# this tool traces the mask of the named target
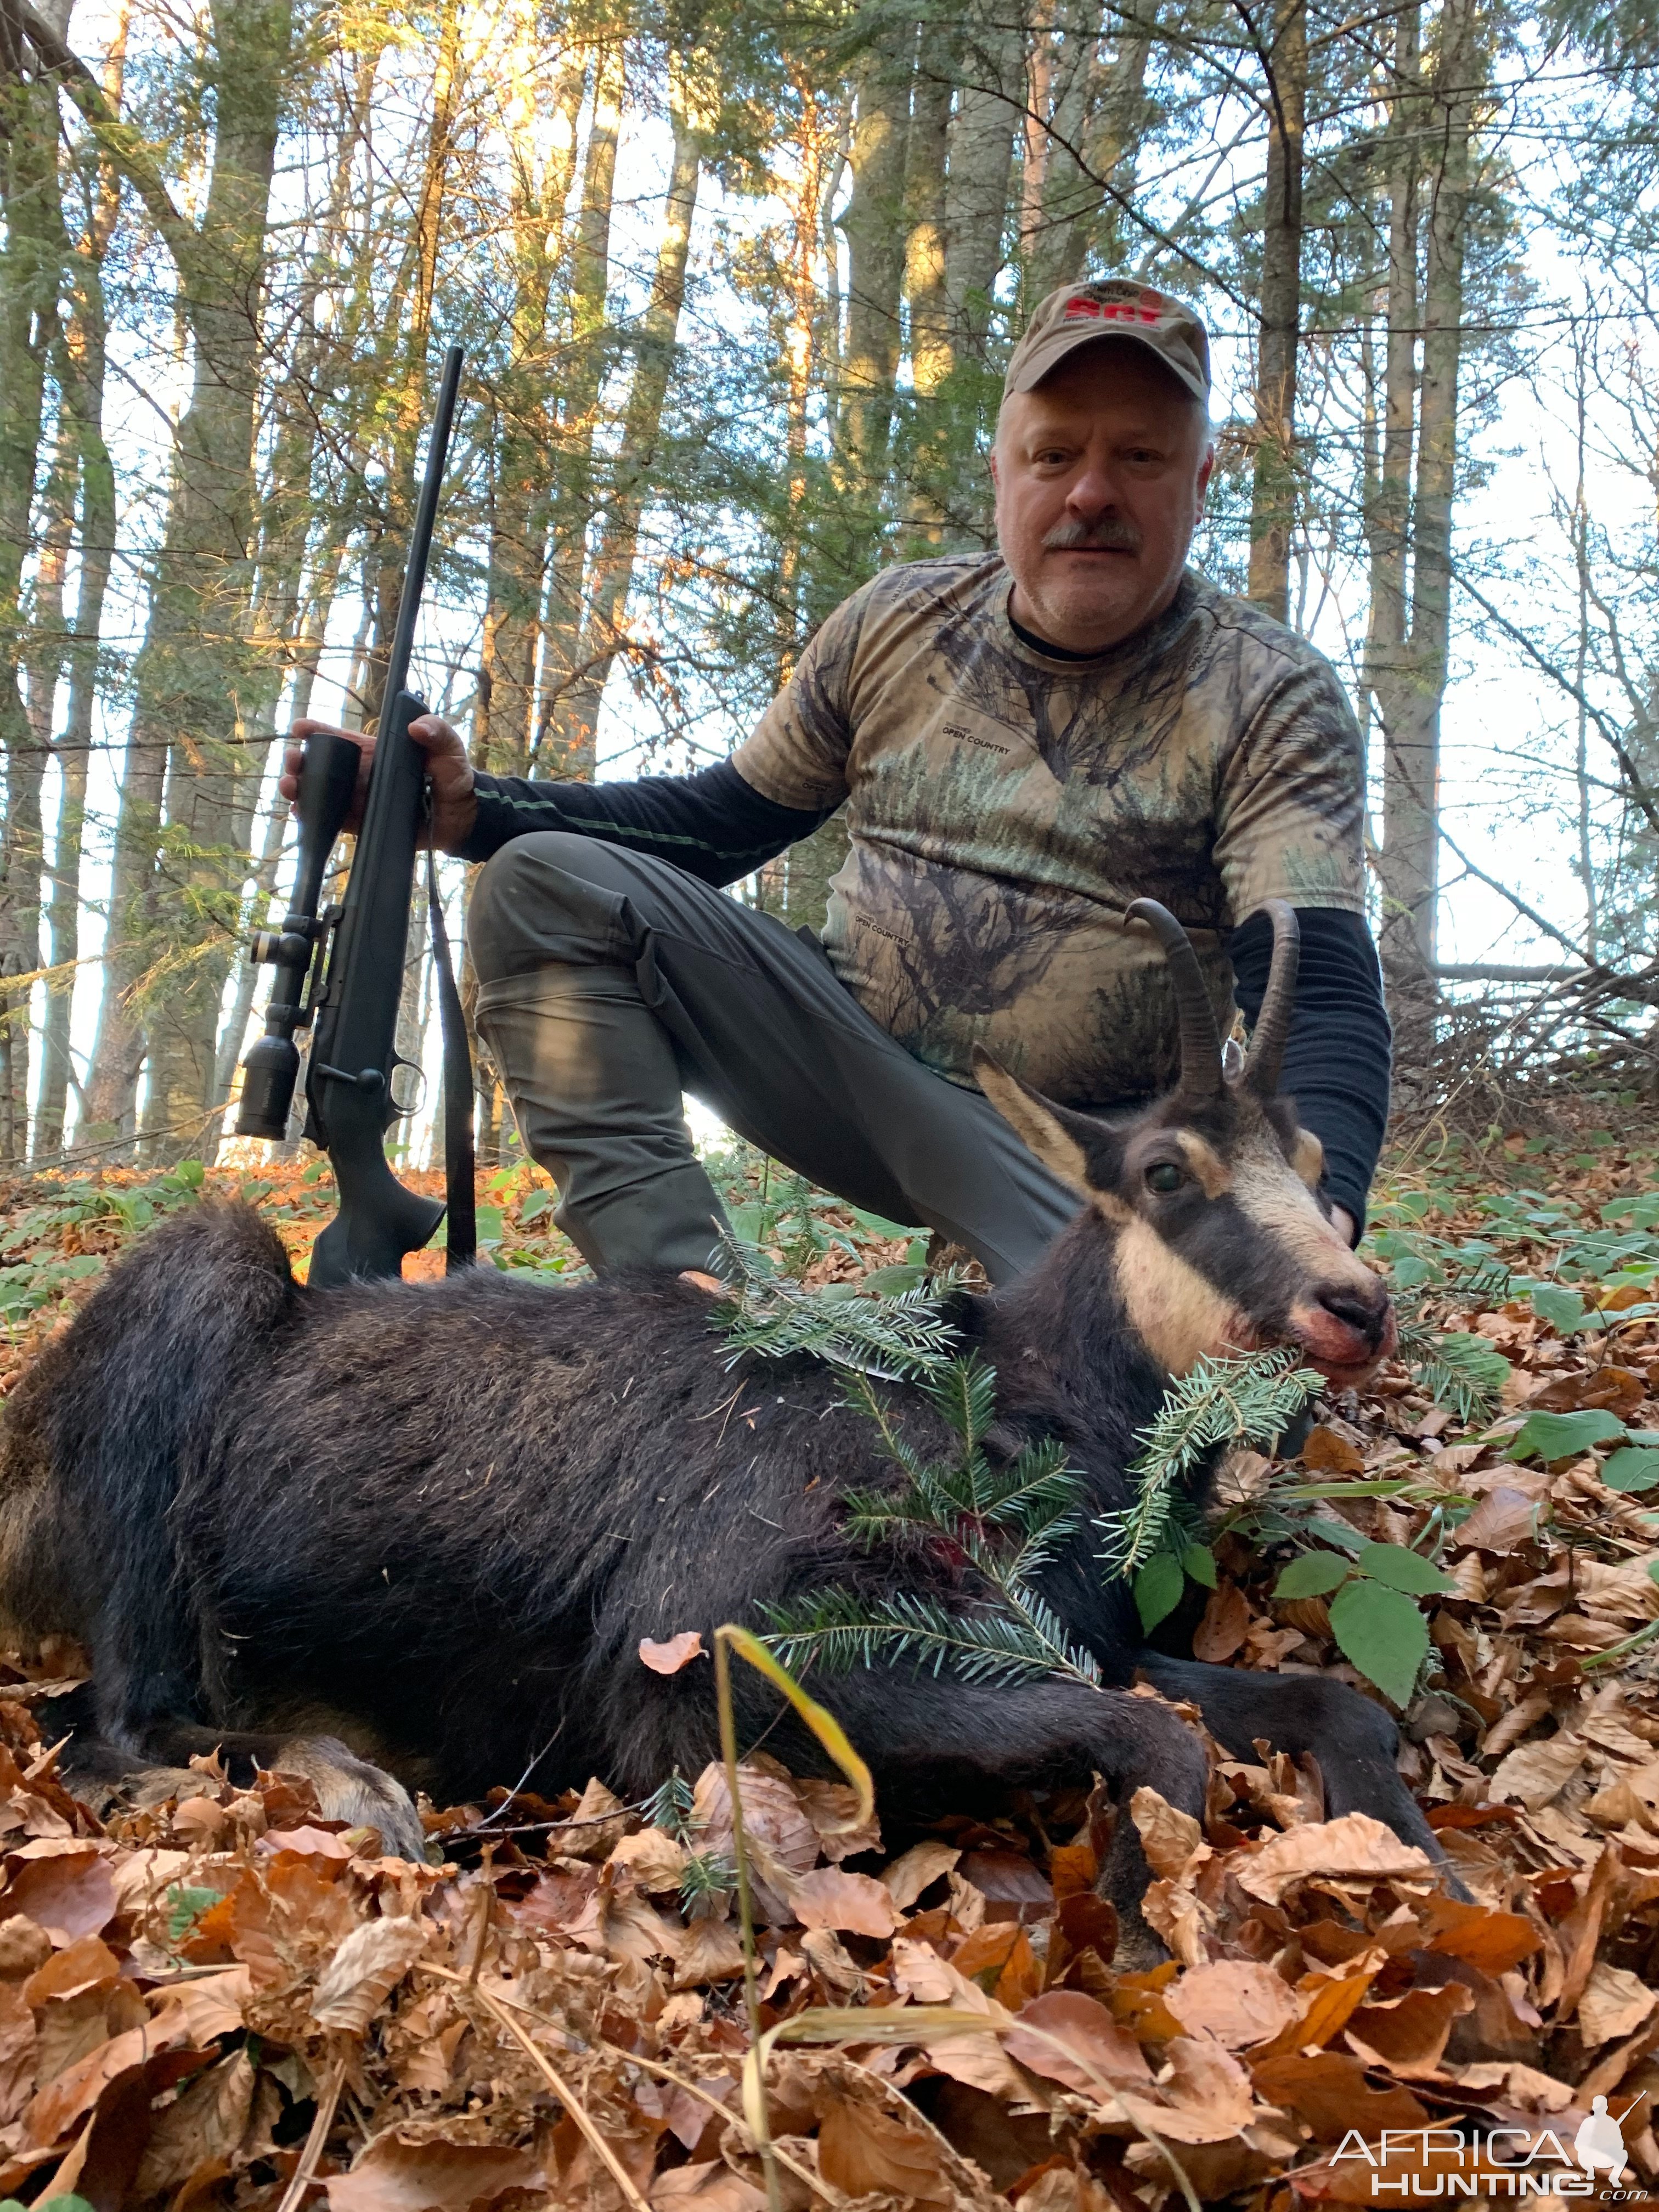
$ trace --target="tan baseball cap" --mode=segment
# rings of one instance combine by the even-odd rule
[[[1011,358],[1005,378],[1004,396],[1031,391],[1079,347],[1108,337],[1131,339],[1153,352],[1196,398],[1207,401],[1210,387],[1209,346],[1206,328],[1190,307],[1169,295],[1129,279],[1114,278],[1065,286],[1048,295],[1035,311]]]

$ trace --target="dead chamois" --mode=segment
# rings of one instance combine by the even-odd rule
[[[630,1793],[703,1765],[716,1744],[708,1666],[662,1679],[638,1662],[640,1638],[745,1621],[826,1587],[962,1597],[961,1560],[869,1552],[842,1529],[839,1501],[897,1480],[878,1434],[821,1361],[731,1358],[703,1289],[651,1275],[549,1289],[486,1269],[442,1282],[300,1288],[275,1234],[246,1206],[207,1204],[150,1234],[41,1356],[7,1406],[0,1462],[0,1604],[25,1636],[66,1632],[89,1648],[94,1672],[66,1759],[70,1771],[109,1782],[214,1749],[309,1772],[331,1816],[374,1823],[392,1850],[416,1853],[422,1833],[399,1780],[451,1800],[526,1774],[541,1791],[597,1773]],[[1276,907],[1273,969],[1248,1060],[1229,1079],[1195,954],[1173,916],[1139,902],[1165,952],[1181,1018],[1182,1073],[1174,1093],[1117,1127],[1048,1103],[986,1059],[983,1088],[1033,1151],[1079,1193],[1080,1212],[1029,1277],[987,1296],[955,1296],[957,1342],[995,1369],[1000,1448],[1057,1437],[1084,1480],[1089,1516],[1125,1507],[1136,1432],[1200,1356],[1282,1342],[1342,1385],[1364,1377],[1395,1340],[1385,1288],[1331,1227],[1316,1197],[1322,1152],[1277,1086],[1297,969],[1294,915]],[[896,1662],[815,1682],[872,1765],[891,1818],[960,1806],[991,1783],[1034,1789],[1104,1777],[1121,1798],[1146,1783],[1193,1814],[1202,1812],[1206,1765],[1194,1735],[1162,1701],[1126,1693],[1138,1670],[1171,1698],[1192,1700],[1229,1752],[1250,1759],[1258,1739],[1320,1760],[1332,1814],[1362,1809],[1431,1850],[1432,1837],[1395,1771],[1395,1727],[1381,1706],[1335,1681],[1231,1670],[1147,1650],[1127,1587],[1103,1577],[1085,1522],[1037,1577],[1040,1593],[1099,1663],[1103,1688],[1055,1680],[977,1686]],[[1146,1869],[1133,1821],[1120,1819],[1102,1881],[1139,1952]],[[740,1725],[805,1772],[816,1765],[757,1682],[744,1684]],[[891,1416],[920,1451],[937,1457],[949,1437],[922,1392],[894,1385]]]

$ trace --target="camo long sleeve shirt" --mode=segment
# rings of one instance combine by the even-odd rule
[[[941,1075],[966,1083],[977,1042],[1060,1102],[1088,1106],[1149,1095],[1173,1076],[1176,1026],[1163,956],[1143,932],[1122,929],[1123,909],[1138,896],[1158,897],[1188,927],[1223,1024],[1231,1018],[1233,978],[1224,941],[1263,900],[1280,896],[1297,908],[1362,912],[1362,761],[1358,731],[1334,671],[1314,647],[1189,571],[1166,614],[1117,649],[1085,659],[1051,658],[1018,633],[1007,617],[1008,574],[999,556],[915,562],[886,570],[830,617],[732,767],[775,805],[810,813],[846,805],[850,852],[831,889],[824,943],[842,981],[881,1026]]]

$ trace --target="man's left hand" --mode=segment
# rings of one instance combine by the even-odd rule
[[[1332,1205],[1330,1211],[1330,1220],[1351,1248],[1356,1242],[1356,1224],[1351,1214],[1340,1206]]]

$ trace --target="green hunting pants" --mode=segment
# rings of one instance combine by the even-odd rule
[[[706,1268],[724,1213],[691,1144],[682,1100],[688,1091],[769,1156],[852,1203],[908,1225],[927,1225],[975,1253],[994,1281],[1023,1273],[1078,1210],[1077,1197],[1036,1160],[979,1091],[953,1085],[924,1066],[872,1021],[837,979],[817,939],[750,908],[667,863],[571,833],[549,832],[517,838],[489,860],[474,891],[467,928],[480,989],[476,1018],[509,1094],[525,1147],[559,1185],[557,1221],[594,1267]]]

